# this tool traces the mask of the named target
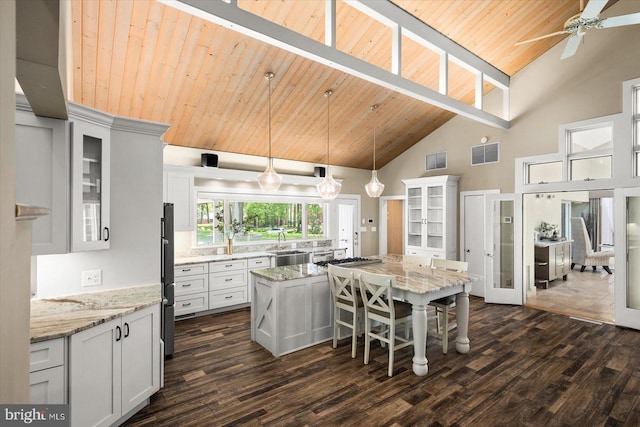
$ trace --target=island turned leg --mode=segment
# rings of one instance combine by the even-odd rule
[[[470,349],[470,342],[468,338],[469,307],[469,296],[468,292],[462,292],[457,294],[456,299],[456,315],[457,329],[458,331],[456,341],[456,350],[460,353],[468,353]]]
[[[414,305],[412,307],[412,323],[414,338],[413,372],[419,376],[425,376],[428,371],[428,361],[426,357],[427,327],[427,311],[425,305]]]

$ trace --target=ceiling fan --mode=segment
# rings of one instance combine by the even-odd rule
[[[581,0],[581,8],[582,12],[568,19],[564,24],[564,29],[560,31],[515,43],[519,45],[532,42],[557,35],[566,34],[571,34],[561,57],[562,60],[575,54],[582,38],[585,34],[587,30],[594,28],[599,29],[624,26],[636,24],[640,24],[640,13],[629,14],[601,19],[599,19],[599,15],[609,0],[590,0],[585,8],[582,8],[583,3]]]

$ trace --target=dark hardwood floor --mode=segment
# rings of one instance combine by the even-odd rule
[[[151,404],[124,424],[131,426],[317,425],[410,426],[623,426],[640,425],[640,332],[605,324],[599,325],[570,319],[566,316],[524,307],[486,304],[482,299],[471,297],[470,353],[458,354],[452,339],[447,356],[443,354],[439,340],[429,337],[427,349],[430,370],[426,377],[416,377],[411,370],[412,347],[397,351],[393,377],[387,377],[387,351],[374,343],[370,365],[363,365],[363,339],[359,340],[357,359],[350,359],[350,339],[343,339],[335,351],[329,342],[276,359],[261,346],[251,341],[249,311],[245,310],[181,321],[176,324],[176,354],[165,364],[165,386],[152,399]]]

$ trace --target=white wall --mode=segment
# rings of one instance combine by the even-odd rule
[[[127,287],[145,284],[160,283],[160,228],[162,213],[162,143],[156,134],[129,132],[137,122],[116,117],[111,134],[111,206],[110,249],[68,254],[39,256],[37,261],[38,281],[38,298],[56,296]],[[103,269],[103,286],[81,287],[82,270]],[[148,124],[156,132],[167,127]]]

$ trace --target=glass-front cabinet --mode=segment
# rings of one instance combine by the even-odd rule
[[[407,210],[405,217],[405,254],[439,258],[456,259],[457,184],[459,177],[446,175],[432,177],[402,180],[406,187]]]
[[[110,244],[110,226],[109,222],[110,202],[110,129],[96,124],[75,120],[72,124],[71,173],[71,251],[75,252],[80,251],[108,249]]]

